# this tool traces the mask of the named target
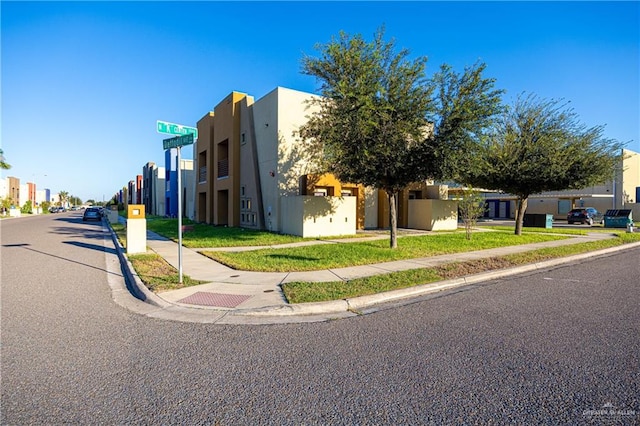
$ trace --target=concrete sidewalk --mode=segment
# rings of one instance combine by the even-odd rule
[[[158,308],[150,316],[194,322],[236,323],[273,323],[318,321],[357,315],[362,311],[385,302],[401,300],[458,286],[578,260],[608,253],[640,244],[633,244],[552,261],[492,272],[373,295],[344,300],[316,303],[288,304],[284,297],[280,285],[287,282],[298,281],[320,282],[352,279],[397,271],[429,267],[451,262],[472,260],[535,250],[540,248],[561,246],[613,237],[609,234],[596,233],[562,240],[492,249],[359,266],[304,272],[259,272],[237,271],[212,260],[197,252],[208,249],[195,250],[183,247],[182,253],[183,274],[197,280],[205,281],[205,284],[154,294],[143,285],[123,253],[119,254],[124,268],[128,268],[132,286],[145,300]],[[178,244],[152,232],[147,231],[147,245],[149,249],[161,256],[178,269]],[[286,245],[330,244],[347,243],[348,239],[329,241],[313,241]],[[388,234],[354,239],[358,241],[373,239],[388,238]],[[233,249],[238,250],[257,249],[255,247]],[[119,245],[113,234],[114,241]]]

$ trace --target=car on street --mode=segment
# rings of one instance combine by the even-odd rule
[[[603,219],[603,215],[599,211],[592,207],[584,207],[580,208],[575,208],[571,210],[567,213],[567,220],[568,224],[572,224],[576,222],[583,224],[593,225],[595,223],[600,223]]]
[[[94,207],[90,207],[86,209],[85,210],[83,214],[83,221],[87,221],[92,220],[101,221],[102,217],[101,213],[99,209],[99,208]]]

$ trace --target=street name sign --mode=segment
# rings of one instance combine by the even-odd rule
[[[157,132],[160,133],[174,135],[182,135],[193,134],[195,139],[199,138],[197,128],[157,120]]]
[[[185,145],[189,145],[194,143],[194,133],[190,133],[182,136],[177,136],[172,138],[164,139],[163,142],[163,147],[166,151],[168,149],[180,147]]]

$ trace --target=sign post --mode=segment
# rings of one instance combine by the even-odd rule
[[[181,177],[182,173],[181,162],[181,146],[193,144],[195,139],[197,138],[197,129],[179,125],[158,121],[157,128],[159,133],[167,133],[169,131],[182,132],[182,129],[190,129],[195,131],[191,133],[177,133],[182,135],[166,139],[163,140],[163,147],[165,150],[175,148],[177,149],[177,168],[178,175],[177,180],[178,192],[177,196],[178,200],[178,261],[179,283],[181,285],[183,281],[182,254],[182,188]],[[168,127],[163,125],[167,124],[175,127]],[[167,131],[161,131],[161,123],[163,123],[162,129]],[[177,134],[175,133],[168,133],[171,134]]]

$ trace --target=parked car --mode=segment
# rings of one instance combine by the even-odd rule
[[[102,218],[101,212],[100,212],[99,208],[94,207],[90,207],[86,209],[85,210],[83,214],[83,221],[87,221],[92,220],[100,221]]]
[[[583,224],[593,225],[593,223],[600,223],[603,219],[603,215],[599,211],[594,208],[590,207],[585,207],[583,208],[575,208],[569,211],[567,215],[567,220],[568,224],[572,224],[576,222]]]

